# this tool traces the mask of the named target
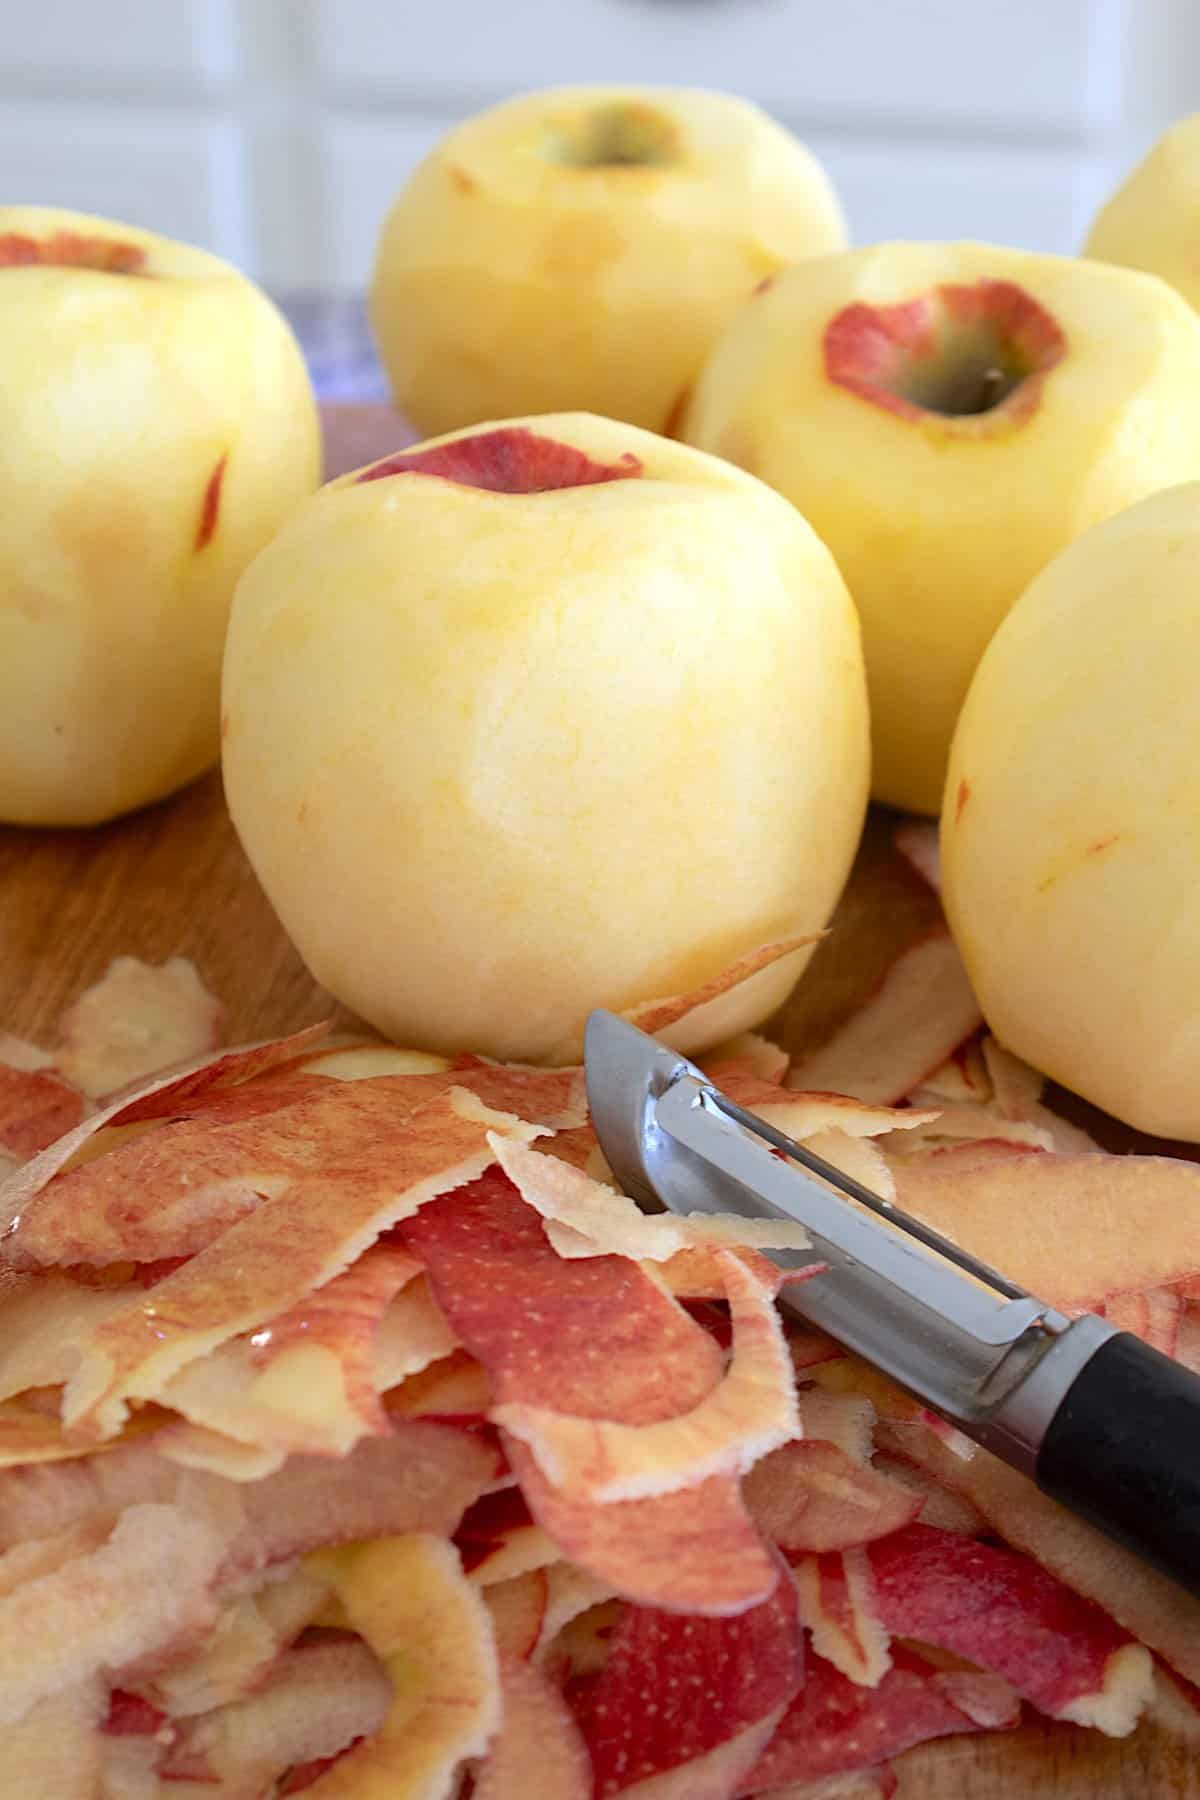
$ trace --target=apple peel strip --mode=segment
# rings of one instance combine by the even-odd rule
[[[696,1484],[715,1474],[742,1473],[766,1453],[801,1434],[793,1368],[771,1293],[734,1254],[721,1251],[720,1258],[733,1326],[733,1350],[728,1370],[714,1389],[689,1412],[651,1425],[633,1426],[610,1420],[581,1419],[518,1401],[492,1407],[492,1421],[528,1445],[547,1480],[566,1495],[600,1504],[649,1498]]]
[[[132,1399],[154,1399],[182,1368],[242,1332],[253,1330],[346,1270],[386,1229],[482,1173],[495,1159],[487,1136],[502,1130],[529,1141],[544,1129],[487,1109],[468,1089],[450,1088],[408,1118],[403,1148],[411,1165],[394,1187],[381,1193],[370,1184],[357,1212],[347,1195],[336,1228],[328,1220],[328,1192],[316,1183],[305,1192],[298,1184],[263,1204],[151,1290],[149,1297],[102,1322],[82,1347],[80,1365],[64,1392],[63,1423],[83,1438],[104,1438],[120,1428]],[[258,1257],[259,1280],[248,1288],[238,1275]],[[311,1200],[312,1220],[305,1220],[302,1199]]]
[[[699,1246],[808,1249],[810,1241],[802,1225],[790,1221],[696,1214],[685,1217],[646,1214],[628,1196],[589,1177],[584,1171],[514,1140],[494,1136],[489,1139],[497,1162],[525,1200],[546,1221],[548,1238],[565,1257],[618,1254],[636,1261],[666,1262],[679,1251]]]

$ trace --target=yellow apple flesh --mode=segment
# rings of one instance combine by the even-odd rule
[[[980,662],[954,738],[942,822],[942,869],[947,914],[985,1014],[1001,1042],[1050,1076],[1139,1129],[1172,1137],[1200,1140],[1200,916],[1194,898],[1200,879],[1200,760],[1200,606],[1200,484],[1190,483],[1152,497],[1087,532],[1049,565],[1009,614]]]
[[[1168,287],[1152,277],[1091,263],[975,244],[890,244],[806,264],[785,274],[743,310],[713,353],[683,423],[685,439],[754,472],[795,502],[833,552],[860,611],[871,699],[875,797],[922,813],[938,811],[952,730],[974,668],[995,627],[1038,570],[1086,527],[1159,488],[1200,475],[1200,322]]]
[[[579,87],[530,94],[491,109],[456,128],[422,164],[391,208],[379,242],[371,292],[371,322],[399,409],[428,435],[510,415],[583,408],[664,432],[720,330],[762,279],[799,258],[843,248],[845,232],[837,200],[820,166],[802,145],[750,103],[729,96],[678,89]]]
[[[5,404],[0,469],[0,820],[24,824],[89,825],[144,804],[187,782],[217,759],[221,653],[228,610],[237,577],[290,511],[320,480],[316,408],[300,353],[282,316],[250,281],[213,256],[114,222],[46,209],[0,208],[0,340]]]
[[[1196,254],[1197,233],[1200,229],[1200,113],[1178,122],[1167,131],[1102,208],[1093,224],[1084,249],[1087,257],[1156,274],[1176,289],[1194,308],[1200,309],[1200,262]]]
[[[394,1039],[435,1051],[566,1062],[578,1057],[587,1010],[691,991],[758,944],[824,927],[842,886],[862,825],[868,770],[866,707],[857,618],[832,559],[798,513],[760,483],[701,453],[606,419],[563,414],[459,434],[336,481],[299,509],[238,584],[224,675],[224,773],[232,818],[265,889],[318,981]],[[737,989],[715,1023],[722,1038],[771,1012],[795,981],[808,952],[799,950]]]

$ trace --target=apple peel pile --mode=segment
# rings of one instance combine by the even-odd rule
[[[1148,1707],[1172,1709],[1199,1730],[1200,1605],[1061,1509],[785,1307],[822,1268],[784,1275],[764,1252],[807,1247],[796,1224],[644,1214],[613,1186],[587,1118],[582,1072],[439,1058],[331,1036],[322,1025],[246,1049],[216,1049],[219,1012],[188,965],[123,962],[71,1012],[54,1050],[0,1037],[0,1145],[7,1160],[0,1253],[0,1764],[16,1790],[70,1800],[171,1800],[192,1790],[236,1800],[309,1793],[317,1800],[731,1800],[891,1791],[893,1759],[934,1738],[1007,1732],[1032,1714],[1123,1737]],[[726,1091],[1065,1308],[1097,1308],[1174,1354],[1194,1356],[1200,1276],[1200,1167],[1165,1156],[1109,1155],[1044,1105],[1040,1078],[985,1036],[948,942],[937,928],[908,946],[825,1045],[795,1060],[754,1033],[723,1043],[704,1064]],[[663,1025],[687,1024],[684,995],[661,1008]],[[935,879],[928,842],[917,839],[913,864]]]

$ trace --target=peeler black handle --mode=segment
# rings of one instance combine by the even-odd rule
[[[1041,1445],[1035,1469],[1037,1485],[1109,1535],[1117,1538],[1191,1591],[1200,1595],[1200,1377],[1127,1332],[1108,1337],[1085,1364],[1054,1414]]]

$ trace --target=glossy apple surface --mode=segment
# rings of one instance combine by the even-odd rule
[[[875,797],[918,812],[938,811],[952,730],[974,668],[996,625],[1036,573],[1081,530],[1155,490],[1200,474],[1200,323],[1176,294],[1154,278],[1091,263],[975,244],[895,244],[814,261],[786,273],[742,311],[719,344],[698,385],[683,426],[686,439],[759,475],[795,502],[833,552],[860,611],[871,699]]]
[[[238,575],[320,476],[316,407],[300,353],[282,316],[250,281],[211,255],[111,221],[44,209],[0,208],[0,339],[4,372],[4,426],[0,452],[0,820],[25,824],[88,825],[145,804],[191,779],[217,759],[220,663],[228,609]]]
[[[730,96],[681,89],[595,86],[531,93],[488,110],[458,127],[428,157],[396,200],[382,229],[371,288],[371,321],[399,409],[429,435],[503,416],[584,408],[664,432],[720,330],[762,279],[802,257],[842,249],[846,239],[840,209],[823,169],[798,141],[750,103]]]
[[[865,699],[857,619],[832,559],[796,511],[760,483],[701,453],[605,419],[566,414],[512,422],[418,448],[333,483],[298,511],[242,579],[234,605],[224,673],[224,771],[232,816],[262,883],[317,979],[397,1041],[526,1060],[577,1058],[586,1011],[690,991],[760,944],[823,927],[841,888],[861,827],[867,778]],[[795,980],[808,952],[800,949],[741,987],[719,1036],[769,1014]]]
[[[1194,997],[1200,984],[1200,924],[1193,901],[1200,865],[1196,824],[1200,699],[1194,675],[1200,659],[1200,483],[1158,494],[1086,533],[1043,572],[1009,615],[981,661],[954,739],[942,824],[944,894],[948,915],[989,1024],[1003,1043],[1055,1079],[1144,1131],[1200,1140],[1200,1041]]]

